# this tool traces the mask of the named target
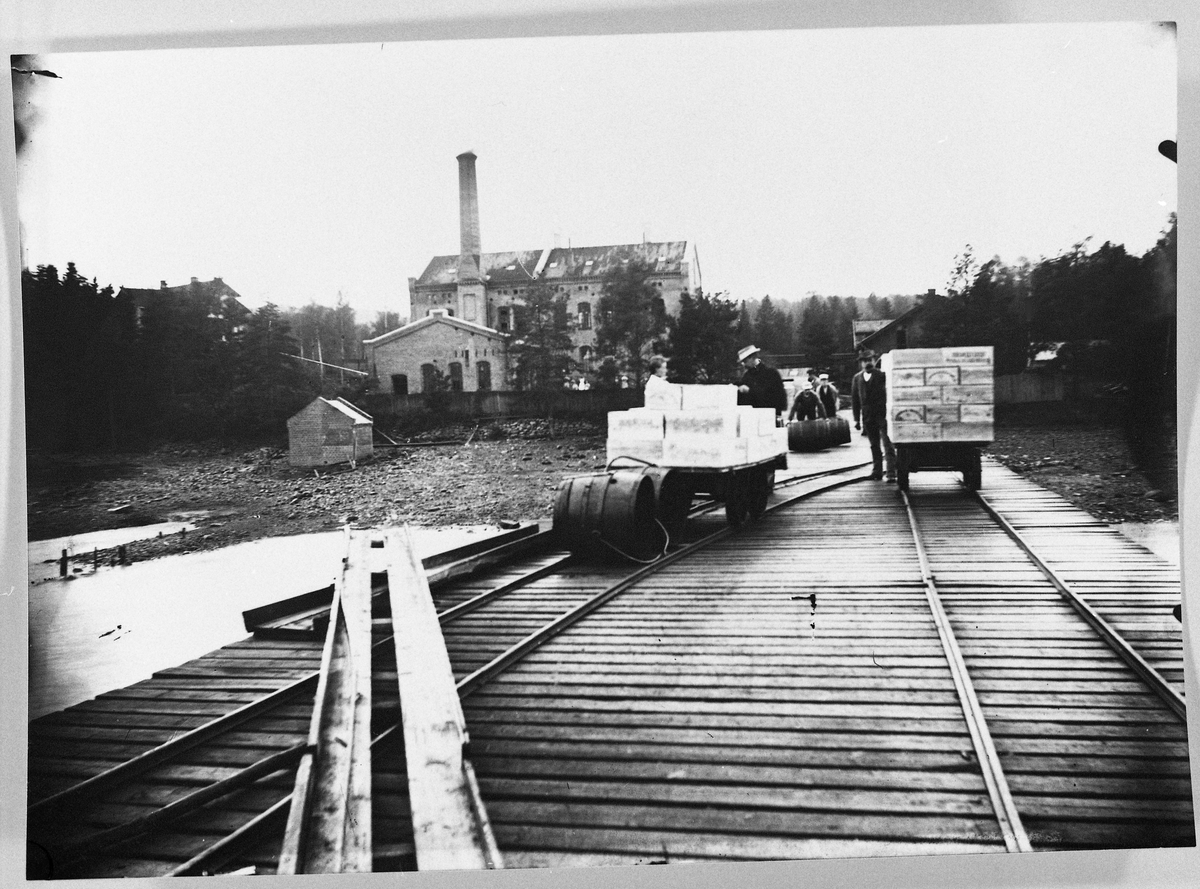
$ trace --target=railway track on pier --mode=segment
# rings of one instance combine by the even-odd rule
[[[468,753],[493,839],[506,867],[1185,844],[1193,841],[1185,725],[1167,699],[1096,633],[980,503],[958,485],[915,485],[908,507],[893,487],[814,476],[776,490],[777,509],[735,533],[715,514],[694,518],[683,547],[647,569],[582,562],[546,544],[432,584],[432,595],[471,744]],[[124,708],[116,716],[109,696],[36,722],[30,731],[47,746],[31,763],[31,819],[42,818],[69,852],[56,877],[276,870],[298,759],[306,754],[324,621],[319,606],[285,627],[115,694]],[[390,615],[377,599],[371,629],[372,841],[375,870],[420,868],[411,811]],[[1044,565],[1063,584],[1075,586],[1167,687],[1179,692],[1182,649],[1169,617],[1170,577],[1128,592],[1117,563],[1095,573],[1057,550]],[[293,682],[295,688],[190,747],[178,745],[146,770],[127,769],[83,793],[70,787],[219,714]],[[219,777],[247,783],[162,824],[98,846],[91,838],[147,817]],[[1027,536],[1060,507],[1011,484],[995,497]]]

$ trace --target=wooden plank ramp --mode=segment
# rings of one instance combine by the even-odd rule
[[[471,763],[463,753],[467,744],[466,726],[446,648],[425,573],[417,559],[407,529],[389,529],[382,534],[386,555],[396,670],[402,714],[404,742],[417,869],[421,870],[501,868],[501,858],[479,794]]]

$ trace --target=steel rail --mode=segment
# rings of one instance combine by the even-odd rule
[[[459,697],[466,697],[488,681],[506,670],[531,652],[632,587],[643,579],[692,554],[737,532],[738,528],[728,526],[662,557],[636,570],[619,581],[519,641],[491,661],[458,682]],[[778,503],[768,506],[766,512],[772,512],[821,493],[865,480],[866,475],[852,478],[838,480],[815,489],[802,492]],[[814,478],[849,471],[843,469],[815,475]]]
[[[192,729],[137,756],[32,804],[26,810],[31,824],[51,816],[69,804],[76,804],[164,763],[175,757],[276,708],[308,692],[315,692],[320,673],[318,669],[296,679],[273,692]],[[520,554],[526,548],[546,545],[551,539],[551,532],[530,532],[524,528],[501,535],[496,547],[479,552],[479,544],[471,544],[448,551],[451,562],[437,565],[427,570],[427,574],[437,574],[430,581],[431,585],[440,585],[470,571],[458,569],[469,562],[473,570],[482,564],[493,564],[487,558],[498,554],[500,561]],[[463,550],[474,550],[463,556]]]
[[[178,819],[190,814],[207,804],[254,783],[260,778],[292,767],[308,749],[306,744],[302,743],[266,757],[228,777],[192,792],[148,814],[119,825],[105,829],[55,851],[56,864],[60,866],[85,857],[103,847],[107,847],[151,833]]]
[[[944,609],[908,492],[901,490],[901,494],[916,549],[927,600],[948,665],[982,774],[1006,847],[1008,852],[1030,852],[1032,847],[1013,798],[981,706],[949,618]]]
[[[1107,645],[1159,696],[1179,719],[1186,724],[1186,705],[1184,699],[1167,680],[1138,653],[1129,644],[1114,627],[1064,581],[1011,524],[987,499],[977,492],[972,492],[987,513],[1026,554],[1030,560],[1056,588],[1062,596],[1098,634]]]
[[[438,613],[439,623],[446,624],[476,610],[503,595],[521,588],[535,580],[553,573],[568,561],[575,557],[572,553],[558,558],[549,564],[527,572],[511,581],[486,591],[466,601]]]

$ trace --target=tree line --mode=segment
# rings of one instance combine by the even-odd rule
[[[188,291],[164,290],[139,306],[126,290],[119,293],[83,276],[72,262],[62,275],[53,264],[22,271],[22,306],[27,446],[61,451],[134,448],[162,440],[277,441],[287,419],[318,395],[355,397],[363,389],[363,377],[335,369],[361,365],[362,340],[394,329],[402,320],[394,313],[379,313],[371,324],[356,323],[353,309],[340,300],[334,308],[314,304],[292,311],[268,304],[253,312],[194,283]],[[317,360],[336,367],[323,369]]]
[[[918,305],[924,345],[994,345],[998,374],[1020,372],[1035,352],[1050,350],[1063,369],[1107,379],[1131,392],[1131,417],[1159,417],[1174,404],[1176,219],[1173,214],[1157,245],[1140,257],[1108,242],[1090,253],[1086,241],[1052,258],[1007,264],[998,257],[980,262],[969,247],[954,261],[944,293],[858,297],[810,293],[801,299],[735,300],[727,293],[682,293],[677,313],[668,314],[647,266],[632,260],[605,276],[596,313],[596,356],[589,369],[595,387],[641,386],[649,358],[660,352],[671,359],[671,378],[680,382],[730,382],[738,379],[737,350],[751,342],[789,366],[831,367],[853,354],[852,321],[893,318]],[[284,421],[317,395],[356,398],[370,382],[365,376],[335,369],[366,370],[362,342],[401,326],[397,313],[378,313],[370,323],[359,323],[345,301],[287,311],[269,303],[253,313],[194,284],[192,291],[165,290],[137,307],[129,296],[87,279],[71,262],[63,274],[50,264],[22,272],[27,434],[29,447],[66,450],[134,447],[164,439],[278,440]],[[508,387],[527,390],[560,388],[568,375],[584,370],[572,349],[573,318],[564,295],[545,283],[532,285],[515,308]]]

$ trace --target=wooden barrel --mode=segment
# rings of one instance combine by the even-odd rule
[[[552,524],[565,546],[573,551],[610,556],[619,553],[638,559],[651,558],[663,544],[663,535],[655,520],[655,485],[651,477],[642,468],[632,469],[615,469],[601,473],[568,477],[559,484]]]
[[[846,419],[839,417],[830,418],[826,421],[830,427],[831,446],[834,446],[851,443],[851,437],[850,424]]]
[[[821,450],[850,442],[849,423],[841,418],[794,421],[787,424],[789,449],[793,451],[808,452]]]

